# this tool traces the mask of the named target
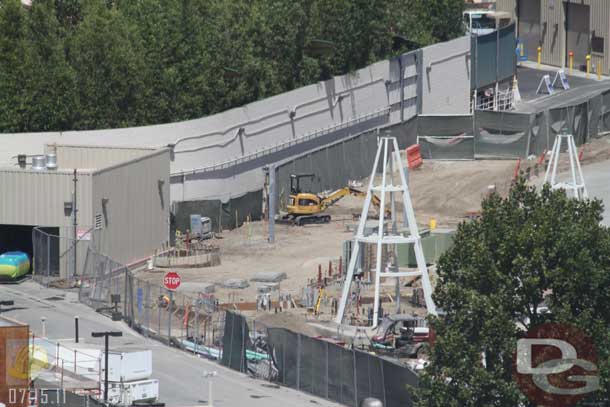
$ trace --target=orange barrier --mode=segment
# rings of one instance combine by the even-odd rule
[[[423,163],[423,159],[421,155],[420,147],[419,143],[411,146],[406,149],[406,154],[408,166],[409,169],[414,169],[420,167]]]
[[[513,179],[516,180],[519,174],[521,162],[521,161],[520,157],[517,161],[516,166],[514,172]]]
[[[539,165],[543,163],[545,159],[547,151],[546,149],[545,149],[540,156],[537,163]]]

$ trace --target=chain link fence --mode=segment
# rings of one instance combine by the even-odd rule
[[[236,312],[222,309],[213,294],[185,295],[170,291],[161,286],[137,277],[127,266],[113,261],[90,247],[86,254],[79,292],[80,301],[116,320],[123,319],[134,329],[144,335],[218,362],[225,366],[265,381],[286,386],[343,404],[356,407],[367,397],[375,397],[382,401],[386,407],[411,406],[410,386],[417,386],[417,376],[410,368],[397,362],[348,347],[343,343],[317,339],[281,328],[267,326]]]
[[[418,385],[418,379],[416,373],[406,366],[392,359],[381,357],[350,347],[339,341],[325,340],[311,337],[282,328],[266,326],[235,312],[226,311],[220,361],[222,365],[267,381],[279,384],[345,405],[358,407],[365,398],[372,397],[379,399],[387,407],[405,407],[412,406],[413,402],[410,390]]]
[[[212,346],[217,341],[220,315],[218,311],[218,300],[211,294],[186,295],[174,292],[154,283],[135,277],[130,268],[113,260],[89,247],[86,254],[79,291],[79,301],[115,319],[123,319],[132,327],[144,335],[181,347],[192,347],[196,344]]]
[[[72,281],[77,280],[84,265],[88,249],[95,245],[96,232],[90,226],[77,229],[76,240],[73,228],[58,228],[57,234],[51,233],[40,228],[34,228],[32,232],[33,253],[32,268],[32,278],[39,283],[46,286],[57,280],[65,280]]]

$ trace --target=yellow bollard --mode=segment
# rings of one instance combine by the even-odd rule
[[[591,55],[587,55],[586,58],[586,77],[588,78],[590,77],[591,67]]]
[[[437,225],[437,222],[435,218],[431,218],[429,221],[429,228],[431,231],[436,229]]]
[[[541,57],[542,47],[540,46],[538,46],[537,51],[537,65],[538,69],[540,69],[541,63]]]
[[[570,51],[569,54],[569,74],[572,75],[573,71],[573,63],[574,55],[573,51]]]

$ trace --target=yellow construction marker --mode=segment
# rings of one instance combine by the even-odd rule
[[[573,73],[573,67],[574,53],[575,52],[571,51],[569,53],[569,74],[572,75]]]
[[[591,70],[591,55],[587,55],[586,58],[586,77],[589,78]]]
[[[538,46],[537,51],[537,65],[538,69],[540,69],[541,61],[541,57],[542,47],[540,46]]]

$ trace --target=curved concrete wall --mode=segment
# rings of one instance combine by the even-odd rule
[[[173,144],[174,150],[171,165],[172,182],[171,191],[173,201],[204,199],[227,199],[260,189],[263,181],[261,167],[271,160],[285,159],[287,155],[296,155],[315,147],[320,147],[341,138],[408,120],[421,112],[421,105],[428,106],[436,101],[460,101],[451,110],[469,113],[469,103],[461,88],[469,89],[469,82],[459,86],[436,86],[422,94],[422,62],[429,53],[434,56],[456,52],[469,53],[470,40],[463,38],[415,51],[390,60],[378,62],[355,72],[288,92],[215,115],[195,120],[151,126],[105,130],[10,134],[0,135],[0,164],[13,164],[17,161],[11,157],[21,153],[38,154],[44,152],[44,145],[53,143],[114,146],[160,147]],[[468,81],[469,59],[463,57],[460,63],[439,61],[434,67],[435,77]],[[222,168],[225,172],[212,175],[217,168]]]

